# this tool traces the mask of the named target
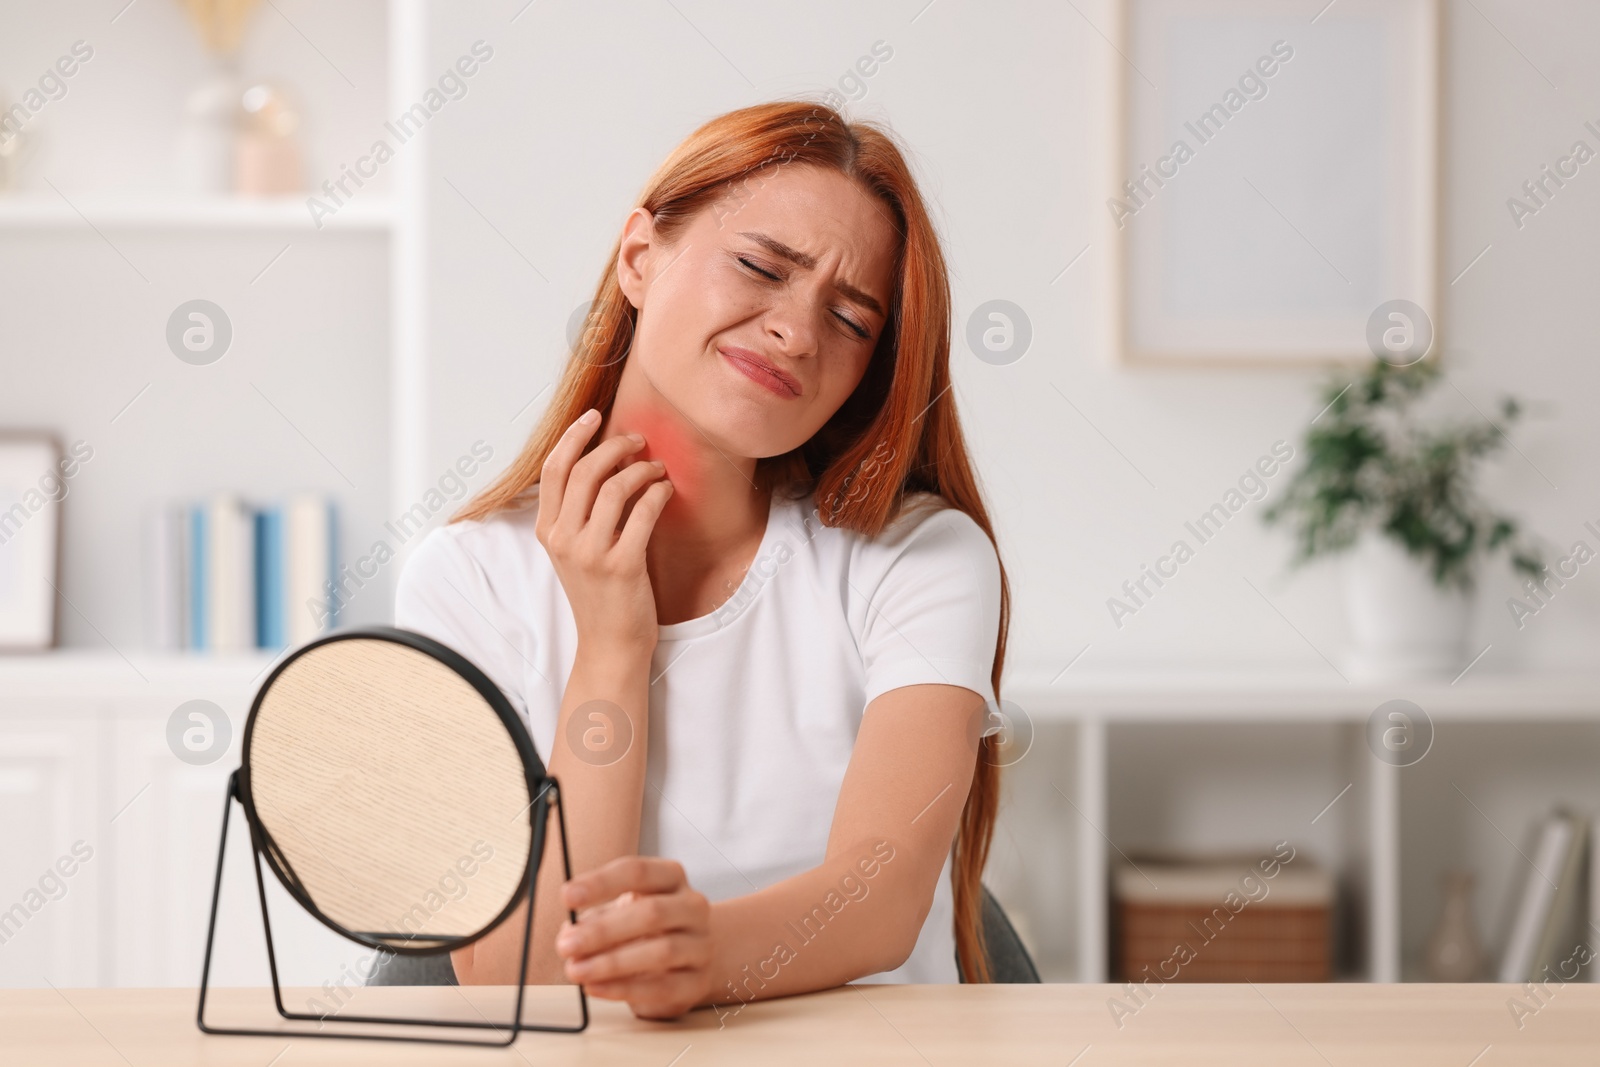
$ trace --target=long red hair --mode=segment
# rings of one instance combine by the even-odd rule
[[[794,164],[831,168],[869,190],[887,209],[901,237],[887,326],[855,392],[813,438],[787,454],[758,459],[755,478],[762,491],[816,492],[823,523],[874,537],[900,513],[907,494],[928,490],[971,517],[994,543],[993,528],[978,489],[958,419],[949,371],[951,303],[946,266],[936,231],[901,152],[887,131],[867,122],[850,123],[826,105],[791,99],[743,108],[712,119],[690,134],[654,172],[637,203],[653,215],[656,231],[669,244],[691,218],[733,187],[771,176],[771,168]],[[477,519],[526,505],[548,455],[565,429],[589,408],[609,412],[632,339],[636,313],[616,282],[620,235],[601,274],[586,323],[549,406],[514,462],[449,520]],[[982,920],[982,883],[999,803],[998,734],[979,740],[975,770],[953,847],[952,879],[956,948],[966,982],[990,982]],[[1009,623],[1009,584],[1002,564],[999,632],[990,679],[998,697]]]

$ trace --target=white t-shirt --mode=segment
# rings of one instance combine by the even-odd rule
[[[821,524],[812,495],[798,501],[773,492],[767,526],[755,559],[732,598],[708,615],[660,627],[651,674],[646,785],[639,852],[681,861],[691,885],[714,901],[755,892],[823,861],[834,809],[864,711],[874,698],[891,689],[924,682],[963,686],[992,701],[990,674],[999,628],[1000,571],[994,547],[975,521],[932,494],[911,494],[906,509],[875,539]],[[523,716],[542,759],[552,751],[563,691],[576,655],[577,630],[564,590],[536,533],[537,497],[527,508],[437,527],[418,544],[398,580],[394,625],[433,637],[458,651],[484,671]],[[958,983],[948,854],[914,951],[901,967],[862,979],[869,982]]]

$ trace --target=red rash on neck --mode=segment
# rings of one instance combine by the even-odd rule
[[[629,458],[633,461],[660,460],[665,466],[665,477],[672,482],[674,490],[668,502],[669,509],[673,510],[702,499],[703,476],[699,468],[699,457],[689,436],[695,431],[685,426],[672,413],[649,407],[637,407],[624,410],[613,409],[607,428],[608,435],[636,432],[645,437],[645,444]]]

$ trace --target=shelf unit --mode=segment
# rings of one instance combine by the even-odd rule
[[[189,688],[200,690],[243,690],[258,684],[271,664],[281,658],[282,653],[252,652],[235,654],[130,652],[126,657],[114,652],[74,649],[50,653],[0,656],[0,698],[8,707],[24,701],[53,699],[63,697],[114,701],[138,696],[141,692]]]
[[[1261,668],[1218,671],[1132,669],[1116,673],[1069,672],[1053,683],[1036,674],[1007,679],[1005,698],[1026,709],[1031,717],[1080,719],[1089,714],[1122,721],[1303,721],[1309,719],[1363,722],[1380,703],[1399,697],[1420,705],[1432,719],[1497,721],[1510,709],[1534,719],[1590,721],[1600,717],[1600,673],[1470,673],[1454,684],[1448,679],[1349,683],[1325,671],[1300,673]]]
[[[267,409],[279,399],[262,368],[217,367],[215,394],[177,394],[200,414],[219,397],[243,395],[274,422],[270,429],[307,448],[262,477],[272,463],[240,464],[241,474],[162,476],[145,473],[174,465],[164,454],[146,458],[139,478],[124,478],[113,502],[121,517],[149,503],[157,494],[189,496],[214,488],[278,498],[289,491],[259,484],[321,476],[340,507],[338,561],[351,562],[369,547],[368,531],[412,506],[427,488],[428,417],[426,192],[429,133],[424,129],[382,170],[382,183],[359,190],[332,213],[315,220],[306,202],[318,189],[288,196],[185,195],[170,191],[81,190],[57,173],[49,186],[0,193],[0,233],[14,239],[13,256],[46,255],[35,275],[80,280],[54,262],[76,240],[106,255],[154,261],[170,268],[161,276],[141,270],[138,280],[176,301],[228,286],[249,315],[263,274],[271,286],[282,275],[267,272],[294,243],[293,263],[302,264],[303,248],[331,255],[322,271],[348,270],[351,256],[368,257],[356,266],[364,292],[376,269],[385,307],[369,302],[360,313],[375,317],[370,326],[326,298],[345,279],[330,275],[316,300],[322,316],[341,318],[364,339],[388,336],[377,372],[381,377],[326,384],[363,388],[372,441],[383,441],[381,458],[354,479],[324,456],[294,414]],[[383,44],[384,112],[363,115],[374,129],[428,86],[428,0],[380,0],[352,18],[367,19]],[[86,403],[64,395],[24,414],[25,423],[91,428],[84,436],[96,445],[125,431],[131,420],[118,421],[150,381],[148,374],[122,396]],[[68,504],[66,563],[94,585],[91,595],[129,604],[146,594],[128,557],[86,563],[71,531],[104,518],[79,512],[77,502]],[[88,604],[86,630],[73,609],[59,605],[64,625],[78,624],[65,650],[112,647],[130,656],[141,654],[130,618],[112,613],[112,626]],[[245,356],[278,355],[299,341],[291,328],[264,345],[260,334],[235,336],[235,348]],[[369,593],[350,622],[379,622],[387,618],[388,606]],[[87,343],[95,350],[112,343],[138,353],[143,337],[106,336]],[[412,543],[401,544],[379,587],[401,569]],[[245,248],[259,248],[247,266],[227,261]],[[185,268],[200,262],[213,264],[202,282]],[[351,238],[351,243],[314,244],[324,234]],[[329,402],[317,397],[307,406],[326,410]],[[237,320],[241,309],[219,296]],[[255,452],[267,453],[266,442],[257,438]],[[375,449],[362,445],[355,463]],[[62,383],[46,380],[46,390],[58,391]],[[198,432],[218,432],[201,419]]]
[[[1333,868],[1347,896],[1345,978],[1390,982],[1421,977],[1416,957],[1434,913],[1431,875],[1462,862],[1451,846],[1476,856],[1480,884],[1498,894],[1497,904],[1479,902],[1479,931],[1492,953],[1505,902],[1521,875],[1515,839],[1556,798],[1600,810],[1600,791],[1581,761],[1548,780],[1539,770],[1553,746],[1571,751],[1600,745],[1600,674],[1474,674],[1458,680],[1352,684],[1329,674],[1155,669],[1104,674],[1073,672],[1052,679],[1027,673],[1008,680],[1001,691],[1036,739],[1051,737],[1060,765],[1032,765],[1025,754],[1009,772],[1035,805],[1053,789],[1068,801],[1055,809],[1062,822],[1031,827],[1070,840],[1073,871],[1070,934],[1044,950],[1047,977],[1102,982],[1108,974],[1109,871],[1119,853],[1154,847],[1269,845],[1260,835],[1229,839],[1230,819],[1293,840],[1321,834],[1317,860]],[[1366,747],[1366,721],[1381,704],[1400,697],[1421,707],[1434,727],[1433,748],[1413,766],[1397,767],[1378,760]],[[1503,760],[1527,767],[1521,790],[1473,799],[1476,784],[1459,782],[1446,767],[1494,773]],[[1040,892],[1029,892],[1022,871],[1006,871],[1006,884],[996,892],[1031,925],[1039,925]],[[1258,801],[1238,779],[1262,768],[1264,752],[1289,753]],[[1149,783],[1176,779],[1171,800],[1148,802]],[[1450,845],[1441,850],[1434,831],[1443,820]],[[1038,861],[1035,838],[1020,866]],[[1425,806],[1435,811],[1432,821],[1413,814]],[[1192,835],[1161,829],[1183,822]],[[1341,822],[1338,832],[1316,823]]]
[[[990,883],[1023,928],[1048,980],[1105,981],[1108,969],[1109,870],[1119,853],[1164,845],[1162,825],[1189,820],[1181,844],[1238,845],[1215,827],[1239,824],[1247,841],[1266,828],[1335,870],[1358,920],[1342,978],[1390,982],[1419,977],[1412,958],[1430,920],[1431,880],[1445,858],[1428,851],[1436,828],[1488,867],[1516,857],[1510,842],[1525,828],[1503,813],[1538,809],[1488,792],[1467,804],[1450,791],[1476,792],[1473,766],[1523,764],[1543,788],[1553,730],[1576,760],[1556,785],[1600,803],[1600,792],[1585,787],[1584,745],[1600,748],[1600,675],[1470,675],[1458,682],[1354,685],[1316,675],[1155,669],[1114,675],[1071,672],[1054,680],[1023,674],[1003,685],[1003,698],[1019,712],[1033,746],[1007,771],[1008,805],[1001,821],[1021,817],[1017,836],[1027,835],[1023,872],[1007,868],[1003,830],[990,871]],[[81,651],[0,659],[0,739],[49,708],[77,708],[108,735],[122,731],[136,750],[164,745],[165,714],[194,696],[215,700],[240,728],[255,690],[279,655],[131,655]],[[1364,723],[1376,707],[1398,696],[1421,706],[1435,726],[1434,748],[1415,766],[1398,768],[1380,762],[1364,748]],[[191,836],[164,842],[175,870],[201,869],[213,845],[216,813],[201,809]],[[101,977],[159,983],[162,976],[113,959]],[[237,735],[226,758],[206,769],[212,787],[237,763]],[[194,770],[168,759],[153,766],[196,789]],[[1265,768],[1262,753],[1276,753],[1276,776],[1252,783]],[[105,781],[127,776],[113,751]],[[127,798],[106,796],[99,803],[107,812]],[[1049,936],[1052,927],[1068,929],[1067,938]],[[1456,815],[1435,810],[1450,802]]]
[[[341,556],[350,560],[369,543],[355,539],[420,497],[427,446],[425,189],[428,135],[424,132],[384,167],[384,182],[363,189],[317,223],[303,194],[288,197],[196,196],[117,190],[52,172],[52,185],[0,194],[0,240],[37,275],[72,284],[74,298],[104,299],[104,315],[136,320],[157,306],[231,286],[239,306],[222,297],[236,320],[252,318],[257,329],[207,378],[176,376],[147,393],[149,377],[96,394],[97,381],[39,379],[44,393],[24,417],[61,426],[80,424],[95,445],[119,445],[153,402],[206,444],[208,429],[238,437],[252,413],[268,418],[275,435],[234,446],[228,470],[153,450],[132,471],[127,448],[97,447],[94,474],[120,482],[108,502],[119,518],[160,493],[192,493],[211,483],[252,496],[288,480],[319,476],[358,506],[341,510]],[[83,840],[95,851],[63,897],[0,926],[0,985],[193,985],[198,978],[225,779],[239,761],[240,732],[255,690],[282,653],[159,653],[140,647],[130,611],[114,626],[104,619],[143,593],[128,559],[101,552],[111,528],[74,502],[67,520],[69,563],[90,594],[60,608],[90,621],[71,645],[43,655],[0,655],[0,824],[9,826],[0,855],[0,912],[12,907],[73,841]],[[360,119],[375,128],[428,86],[427,0],[382,0],[337,17],[363,20],[381,42],[384,90],[368,98]],[[383,334],[343,371],[333,366],[299,400],[307,411],[339,414],[339,388],[360,387],[373,446],[348,447],[356,465],[381,447],[381,459],[333,478],[296,422],[303,408],[272,411],[296,379],[318,374],[317,352],[331,357]],[[283,925],[285,982],[317,988],[362,954],[292,906],[276,885],[269,885],[275,933]],[[239,959],[222,962],[218,985],[264,983],[258,917],[252,916],[253,880],[238,833],[230,840],[224,898],[243,902],[218,919]],[[226,752],[200,767],[177,759],[168,742],[169,719],[180,703],[206,699],[221,707],[234,729]],[[297,286],[313,312],[287,324],[270,303],[285,298],[281,270],[250,289],[294,243]],[[122,331],[77,343],[88,360],[103,351],[145,354],[151,338]],[[40,317],[80,314],[63,284],[41,289]],[[351,622],[388,620],[390,605],[369,593]],[[95,541],[72,557],[71,531],[98,528]],[[331,436],[348,433],[349,418],[328,417],[318,424]],[[306,452],[261,458],[282,437]],[[242,394],[257,407],[209,411]],[[344,149],[321,142],[329,167]],[[267,56],[262,69],[281,75],[280,57]],[[252,296],[276,285],[274,298]]]
[[[0,196],[0,231],[79,227],[86,225],[109,229],[218,230],[355,230],[388,231],[396,225],[396,205],[388,198],[352,199],[317,225],[303,197],[254,198],[222,196],[181,199],[141,198],[95,196],[51,199],[33,194]]]

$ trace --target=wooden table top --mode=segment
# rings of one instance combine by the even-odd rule
[[[0,1064],[57,1067],[228,1067],[308,1067],[315,1064],[636,1065],[667,1067],[731,1064],[917,1067],[1030,1064],[1083,1067],[1120,1064],[1345,1066],[1389,1063],[1409,1067],[1503,1067],[1510,1064],[1593,1064],[1600,1061],[1600,985],[1550,985],[1542,1006],[1512,985],[1172,985],[1158,988],[1137,1011],[1117,986],[1052,984],[1028,986],[850,986],[808,995],[754,1003],[725,1017],[704,1009],[672,1023],[641,1022],[621,1004],[590,998],[590,1027],[581,1034],[524,1033],[511,1048],[477,1049],[380,1041],[342,1041],[303,1036],[245,1037],[202,1034],[196,1027],[194,989],[0,989]],[[355,989],[339,1012],[380,1014],[395,1011],[476,1014],[504,989]],[[215,989],[208,1007],[208,1022],[289,1027],[273,1013],[267,989]],[[529,1018],[575,1017],[576,996],[559,988],[530,990]],[[290,1010],[301,1010],[319,990],[285,990]]]

